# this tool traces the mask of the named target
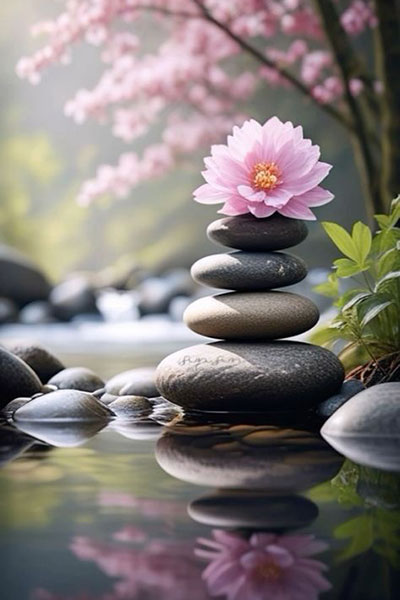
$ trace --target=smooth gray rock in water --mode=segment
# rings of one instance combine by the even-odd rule
[[[224,253],[207,256],[195,262],[191,269],[191,273],[194,280],[203,285],[218,288],[241,291],[254,290],[264,290],[292,285],[304,279],[307,273],[307,268],[305,263],[302,259],[288,254],[276,252],[248,252],[238,251],[230,253]]]
[[[81,276],[77,276],[61,283],[54,287],[50,295],[50,301],[54,315],[61,320],[70,320],[77,315],[84,314],[98,313],[95,292],[93,287],[86,277]]]
[[[289,529],[309,526],[318,516],[318,509],[314,502],[301,496],[295,495],[284,495],[249,492],[230,491],[211,494],[197,499],[190,503],[188,510],[189,516],[196,521],[212,527],[227,527],[239,528],[243,527],[277,529]]]
[[[362,465],[390,471],[400,471],[400,382],[393,382],[380,384],[364,390],[352,397],[329,418],[321,429],[322,436],[337,450],[350,459]]]
[[[100,401],[107,406],[119,398],[119,396],[114,394],[104,393],[100,396],[101,397],[96,396],[98,399]]]
[[[106,384],[106,391],[108,394],[123,395],[134,395],[143,396],[149,398],[159,396],[158,390],[155,385],[155,367],[143,367],[129,370],[118,374],[111,378]]]
[[[257,411],[280,410],[313,406],[338,392],[344,378],[344,371],[341,363],[333,353],[321,347],[298,342],[277,341],[264,343],[259,342],[247,343],[218,342],[193,346],[171,354],[161,362],[157,370],[156,380],[160,394],[169,400],[188,409],[211,411]]]
[[[37,344],[20,344],[9,347],[9,350],[29,365],[35,372],[41,380],[44,383],[48,382],[52,377],[64,369],[66,368],[57,357],[41,346]]]
[[[10,418],[17,409],[24,405],[32,399],[29,397],[19,397],[14,399],[5,406],[3,408],[1,411],[5,418]]]
[[[33,301],[47,299],[50,291],[50,285],[47,279],[37,266],[32,263],[28,258],[16,250],[12,248],[0,244],[0,287],[1,295],[12,300],[19,306],[23,306]]]
[[[329,417],[339,408],[344,404],[353,396],[363,390],[365,386],[364,386],[360,380],[355,379],[351,379],[344,382],[338,394],[334,395],[323,402],[318,406],[317,411],[318,414],[323,417]]]
[[[114,416],[112,411],[110,410],[89,393],[76,390],[67,389],[63,389],[40,396],[32,400],[21,407],[14,413],[13,418],[16,422],[23,421],[106,421]]]
[[[16,397],[25,396],[30,397],[42,390],[42,383],[34,371],[21,359],[4,348],[0,347],[0,409]]]
[[[319,310],[312,301],[305,297],[285,292],[273,291],[266,292],[232,292],[201,298],[193,302],[186,310],[184,314],[184,321],[189,328],[195,332],[208,337],[231,340],[270,340],[294,336],[302,333],[310,329],[319,321]]]
[[[147,398],[140,396],[134,396],[131,395],[127,396],[120,396],[112,402],[107,405],[118,417],[130,418],[128,417],[137,417],[139,413],[139,415],[143,415],[143,413],[151,413],[151,406]]]
[[[222,218],[213,222],[208,226],[207,233],[209,239],[222,245],[237,249],[253,251],[263,251],[284,249],[298,244],[304,240],[308,235],[308,231],[304,222],[300,220],[287,218],[280,215],[276,214],[264,219],[259,219],[251,215],[247,214],[238,216]]]
[[[18,308],[16,304],[11,300],[7,298],[0,297],[0,325],[3,324],[13,322],[17,320],[18,316]]]
[[[117,419],[112,423],[112,429],[116,431],[125,438],[141,441],[147,440],[148,441],[154,441],[158,439],[162,432],[162,426],[156,422],[148,418],[135,420],[130,421],[126,419]]]
[[[17,425],[19,430],[51,446],[58,447],[76,447],[82,445],[89,439],[95,435],[105,427],[107,423],[105,420],[87,421],[78,421],[63,423],[51,421],[24,421],[18,420]]]
[[[226,489],[256,489],[279,494],[307,489],[312,486],[325,481],[336,475],[343,462],[343,458],[339,455],[316,433],[301,429],[264,425],[249,425],[243,424],[218,426],[198,421],[198,425],[186,425],[179,422],[166,428],[156,447],[156,459],[160,466],[169,474],[178,479],[197,485],[211,486]]]
[[[83,391],[92,392],[97,390],[105,385],[103,380],[91,370],[83,367],[73,367],[64,369],[58,373],[48,381],[48,384],[56,386],[59,389],[73,389]]]

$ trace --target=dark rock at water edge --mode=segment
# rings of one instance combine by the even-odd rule
[[[304,279],[307,273],[307,268],[305,263],[302,259],[288,254],[276,252],[248,252],[239,251],[230,253],[224,253],[207,256],[194,263],[191,270],[192,277],[199,283],[207,286],[239,291],[256,290],[265,290],[292,285]]]
[[[50,292],[50,285],[47,279],[37,266],[32,263],[28,258],[16,250],[4,245],[0,245],[0,288],[2,297],[8,298],[21,307],[33,301],[47,299]]]
[[[363,390],[351,398],[328,419],[321,430],[322,436],[337,450],[350,459],[362,465],[369,466],[388,471],[400,471],[400,382],[393,382],[380,384]]]
[[[196,521],[212,527],[245,527],[268,528],[268,530],[283,530],[308,526],[318,517],[318,508],[313,502],[301,496],[295,495],[282,495],[251,492],[236,492],[232,491],[215,493],[197,499],[190,504],[188,510],[190,517]]]
[[[143,396],[149,398],[159,396],[159,394],[155,384],[155,373],[156,369],[153,367],[141,367],[125,371],[114,376],[106,383],[106,392],[109,394],[120,395],[130,395]]]
[[[21,407],[14,413],[13,418],[16,422],[23,421],[104,421],[113,417],[113,412],[100,402],[93,396],[86,392],[65,389],[53,392],[37,397]]]
[[[0,409],[15,398],[22,396],[30,397],[36,393],[40,392],[42,388],[42,383],[34,371],[22,360],[4,348],[0,347]]]
[[[319,321],[319,311],[312,301],[305,297],[290,293],[277,291],[265,292],[232,292],[201,298],[193,302],[186,310],[184,314],[184,320],[187,326],[195,332],[205,336],[229,340],[269,340],[283,338],[298,335],[310,329]]]
[[[56,386],[59,389],[73,389],[82,391],[93,392],[104,386],[104,381],[91,370],[83,367],[70,367],[72,368],[67,368],[60,371],[49,380],[48,384]]]
[[[41,380],[44,383],[48,382],[52,377],[64,369],[66,368],[57,357],[41,346],[37,344],[20,344],[9,347],[9,349],[12,353],[20,358],[32,368]]]
[[[344,378],[344,371],[342,365],[336,356],[324,348],[303,343],[286,341],[277,341],[267,343],[257,342],[247,343],[219,342],[198,345],[175,352],[163,360],[157,369],[156,382],[161,395],[184,408],[209,411],[262,411],[312,407],[338,392]]]
[[[329,398],[320,404],[317,409],[318,414],[323,417],[329,417],[339,408],[348,401],[351,397],[360,392],[364,389],[364,385],[359,380],[355,379],[351,379],[344,382],[341,388],[339,393]]]
[[[0,297],[0,325],[16,321],[18,314],[18,308],[16,304],[11,300],[7,298]]]
[[[83,314],[98,313],[95,292],[93,286],[87,278],[81,276],[69,279],[55,286],[51,292],[50,297],[50,303],[54,314],[58,319],[67,321],[78,315]]]
[[[253,251],[258,251],[281,250],[298,244],[306,238],[308,233],[307,227],[303,221],[295,219],[291,219],[275,214],[270,217],[263,219],[259,219],[247,214],[243,215],[223,218],[213,222],[208,226],[207,233],[209,239],[222,245],[237,249]]]

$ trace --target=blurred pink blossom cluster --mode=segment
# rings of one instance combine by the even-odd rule
[[[33,34],[47,37],[47,43],[31,56],[21,58],[17,66],[18,75],[34,83],[39,82],[43,71],[53,63],[69,63],[72,58],[72,46],[82,41],[97,47],[105,69],[92,89],[81,88],[66,104],[65,112],[79,124],[90,118],[109,123],[113,134],[128,144],[145,135],[154,127],[161,132],[158,142],[149,144],[140,157],[136,152],[123,153],[115,166],[100,166],[93,179],[83,185],[78,197],[80,203],[87,204],[97,197],[107,193],[125,197],[140,182],[160,176],[176,166],[183,157],[224,137],[234,124],[241,124],[246,117],[245,105],[253,96],[258,86],[263,84],[291,86],[290,80],[282,72],[282,68],[294,74],[315,100],[323,104],[337,102],[343,96],[344,90],[311,0],[128,0],[64,0],[65,10],[56,19],[40,23],[33,27]],[[369,0],[352,0],[341,14],[342,27],[351,35],[358,35],[364,30],[375,26],[376,20]],[[259,49],[268,62],[263,64],[247,57],[246,61],[233,63],[232,58],[245,49],[241,42]],[[351,82],[351,93],[358,94],[363,91],[363,83],[357,78]]]
[[[331,589],[331,585],[322,573],[327,569],[325,564],[310,557],[326,549],[327,545],[323,542],[317,540],[311,535],[300,534],[296,535],[278,535],[270,533],[253,533],[249,539],[221,530],[213,530],[213,539],[203,538],[198,539],[201,546],[196,550],[196,554],[210,562],[203,574],[211,595],[233,600],[317,600],[321,592]]]

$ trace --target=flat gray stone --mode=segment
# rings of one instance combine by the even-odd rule
[[[253,251],[259,251],[278,250],[288,248],[298,244],[304,240],[308,235],[308,231],[304,222],[300,220],[287,218],[275,213],[270,217],[263,219],[259,219],[251,215],[242,215],[234,217],[228,217],[217,220],[208,225],[207,234],[210,240],[225,246],[237,249]]]
[[[108,394],[121,395],[132,395],[143,396],[148,398],[160,396],[154,383],[155,367],[141,367],[119,373],[110,379],[106,385],[106,391]]]
[[[191,273],[194,280],[203,285],[211,287],[241,291],[254,290],[265,290],[282,287],[294,284],[304,279],[307,273],[307,268],[305,263],[302,259],[288,254],[276,252],[250,252],[236,251],[238,252],[216,254],[202,258],[192,265]]]
[[[208,337],[231,340],[270,340],[294,336],[302,333],[310,329],[319,321],[319,311],[315,304],[308,298],[288,292],[270,291],[268,292],[233,292],[200,298],[189,305],[184,314],[184,321],[189,328],[197,333]]]
[[[104,381],[96,374],[92,370],[82,367],[73,367],[64,369],[58,373],[48,381],[48,385],[53,385],[60,389],[73,389],[83,391],[92,392],[96,391],[100,388],[104,387]]]
[[[390,471],[400,471],[400,382],[392,382],[377,385],[364,390],[352,397],[329,418],[321,429],[322,436],[337,450],[347,457],[359,464]]]
[[[225,489],[265,490],[270,493],[285,494],[289,492],[304,490],[330,479],[338,473],[344,459],[333,450],[316,432],[288,427],[271,426],[266,424],[254,425],[241,424],[233,425],[219,425],[202,423],[198,420],[194,425],[183,422],[168,426],[158,441],[156,447],[156,459],[160,466],[169,474],[178,479],[192,484]]]
[[[239,528],[243,527],[277,529],[289,529],[309,526],[317,517],[319,512],[315,503],[306,498],[296,495],[280,495],[241,491],[233,491],[227,492],[221,492],[204,496],[191,502],[188,508],[189,515],[194,520],[212,527],[228,527]]]
[[[0,409],[15,398],[23,396],[30,397],[42,390],[42,383],[34,371],[21,359],[4,348],[0,347]]]
[[[76,390],[57,390],[57,391],[42,395],[30,401],[22,406],[14,412],[13,418],[16,422],[25,421],[106,421],[114,416],[112,411],[110,410],[89,393]]]
[[[168,356],[159,365],[156,376],[157,386],[162,396],[175,403],[188,409],[211,411],[257,411],[280,410],[313,406],[338,392],[344,379],[344,371],[341,363],[333,353],[321,347],[298,342],[277,341],[266,343],[246,343],[218,342],[198,345],[183,349]]]

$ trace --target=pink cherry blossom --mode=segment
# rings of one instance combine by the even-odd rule
[[[227,145],[216,145],[211,147],[211,156],[204,160],[207,169],[202,173],[206,183],[195,190],[194,195],[195,200],[203,204],[225,203],[219,213],[232,216],[250,213],[259,218],[268,217],[277,212],[286,217],[309,220],[315,220],[315,216],[309,208],[325,204],[333,198],[332,194],[318,185],[330,171],[331,165],[319,161],[320,151],[319,147],[303,136],[302,126],[294,127],[291,122],[284,123],[276,117],[272,117],[263,125],[254,120],[246,121],[242,127],[234,127],[232,135],[228,136]]]
[[[331,585],[322,573],[327,568],[325,564],[309,557],[326,549],[327,545],[310,535],[278,535],[270,533],[255,533],[247,540],[235,534],[215,529],[212,539],[199,538],[199,543],[204,547],[196,549],[197,555],[210,561],[203,574],[211,596],[222,596],[230,600],[317,600],[320,592],[330,589]]]

